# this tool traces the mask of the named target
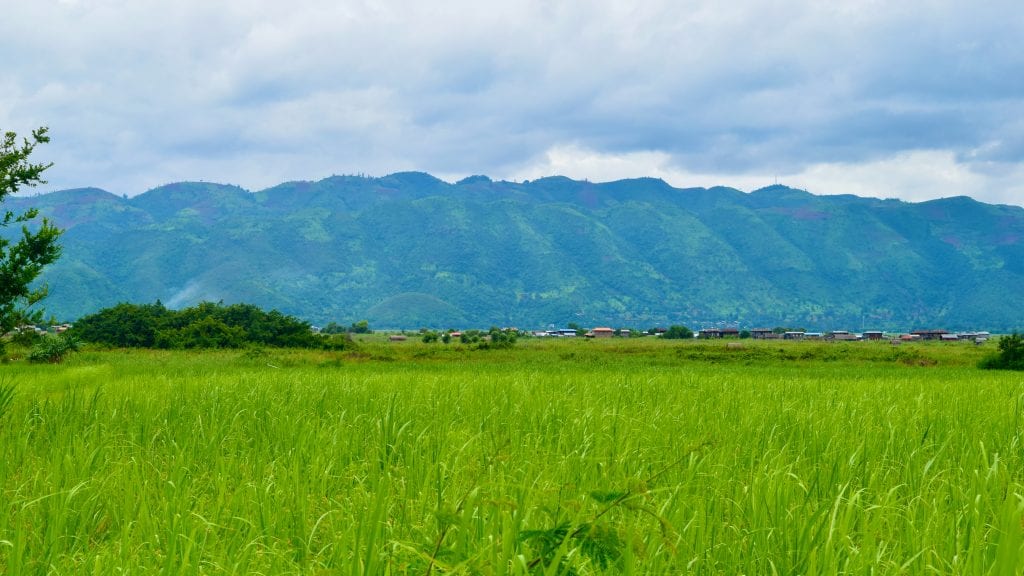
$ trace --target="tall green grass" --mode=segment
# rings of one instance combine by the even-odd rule
[[[9,363],[0,386],[0,574],[663,574],[695,573],[750,574],[1020,574],[1024,515],[1023,375],[974,370],[979,352],[970,347],[753,344],[737,349],[718,344],[530,342],[506,352],[418,344],[366,347],[359,353],[257,352],[210,353],[84,352],[57,366]]]

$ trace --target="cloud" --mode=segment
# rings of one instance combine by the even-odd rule
[[[131,194],[168,181],[200,178],[262,188],[286,179],[307,179],[352,172],[381,174],[404,169],[509,177],[561,161],[556,156],[575,150],[575,166],[593,171],[576,176],[599,180],[604,166],[579,159],[587,155],[722,181],[693,183],[744,186],[767,175],[803,175],[804,181],[861,190],[885,187],[916,197],[934,186],[879,182],[878,169],[896,176],[941,162],[960,176],[946,180],[976,196],[1006,197],[1007,174],[1019,174],[1024,149],[1024,54],[1017,47],[1024,28],[1015,1],[997,0],[974,6],[945,0],[914,0],[897,4],[858,0],[828,2],[751,0],[736,3],[660,0],[630,4],[610,0],[484,4],[463,0],[441,3],[298,0],[288,3],[259,0],[221,2],[136,0],[38,1],[6,7],[0,37],[5,66],[0,75],[0,123],[19,131],[50,124],[55,142],[41,152],[57,164],[49,173],[52,188],[93,185]]]
[[[566,175],[573,178],[606,181],[647,176],[660,178],[677,187],[707,187],[719,185],[750,191],[775,183],[779,183],[821,194],[851,194],[864,197],[895,198],[911,201],[966,195],[991,203],[1020,204],[1024,196],[1024,167],[1018,166],[1002,170],[978,171],[972,165],[959,162],[950,151],[919,150],[900,153],[888,158],[859,163],[820,163],[807,165],[799,172],[728,174],[689,171],[675,166],[671,155],[658,151],[643,151],[620,154],[606,154],[575,146],[566,146],[550,149],[540,158],[512,174],[512,180],[530,180],[553,175]]]

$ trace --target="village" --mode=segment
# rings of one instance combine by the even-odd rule
[[[738,328],[706,328],[693,333],[692,337],[698,339],[733,339],[778,340],[873,341],[889,340],[893,344],[911,341],[969,342],[977,344],[985,343],[991,336],[989,331],[951,332],[941,329],[918,330],[902,333],[892,333],[874,330],[869,330],[858,333],[842,330],[823,332],[761,328],[742,330]],[[571,328],[529,332],[532,337],[563,338],[569,337],[602,338],[648,336],[661,337],[668,331],[664,328],[657,328],[644,332],[638,332],[627,329],[615,329],[608,327],[598,327],[588,330],[579,330]]]
[[[886,340],[895,345],[905,342],[921,341],[964,342],[983,344],[991,338],[991,333],[987,331],[952,332],[942,329],[925,329],[906,332],[889,332],[878,330],[866,330],[858,333],[844,330],[822,332],[773,328],[754,328],[747,330],[734,327],[706,328],[693,332],[683,328],[686,334],[683,338],[711,340],[722,339],[744,339],[763,340],[852,342],[857,341],[881,341]],[[599,339],[649,337],[672,339],[682,338],[670,328],[653,328],[646,331],[601,326],[588,329],[577,327],[543,330],[524,331],[514,327],[501,328],[500,332],[535,338],[576,338]],[[4,337],[10,337],[20,333],[33,333],[39,335],[65,333],[74,326],[69,323],[48,326],[20,325]],[[460,339],[465,331],[452,330],[443,333],[452,339]],[[405,332],[390,335],[390,340],[397,342],[406,340]],[[312,332],[320,332],[320,328],[312,326]]]

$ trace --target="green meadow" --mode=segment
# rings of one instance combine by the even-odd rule
[[[1024,568],[1024,373],[978,370],[975,365],[995,344],[779,343],[666,342],[642,339],[633,341],[521,341],[511,350],[475,350],[459,345],[365,341],[356,351],[320,352],[269,349],[217,352],[85,350],[54,366],[14,361],[0,367],[0,574],[838,574],[1020,574]]]

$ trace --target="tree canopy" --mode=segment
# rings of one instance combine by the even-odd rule
[[[20,213],[9,210],[0,211],[0,227],[7,228],[20,223],[21,229],[15,240],[4,235],[0,236],[0,334],[7,332],[19,324],[39,321],[42,316],[42,310],[29,310],[47,294],[46,286],[34,284],[44,267],[59,258],[61,251],[58,241],[61,231],[46,218],[37,223],[38,210],[29,209]],[[19,144],[16,132],[6,132],[0,144],[0,203],[23,187],[31,187],[44,183],[41,174],[53,164],[32,163],[29,158],[37,145],[50,141],[45,127],[32,132],[31,139],[26,138]]]
[[[689,339],[693,338],[693,332],[688,327],[680,325],[672,325],[662,335],[662,339]]]
[[[986,369],[1020,370],[1024,370],[1024,336],[1016,332],[1004,336],[999,340],[998,347],[998,353],[987,357],[980,362],[980,367]]]
[[[82,318],[75,323],[72,333],[84,341],[118,347],[163,348],[237,348],[249,345],[263,345],[277,347],[345,347],[344,339],[331,339],[313,334],[308,323],[274,310],[266,312],[253,305],[245,304],[224,305],[219,303],[204,302],[181,310],[170,310],[158,302],[142,305],[122,303]]]

